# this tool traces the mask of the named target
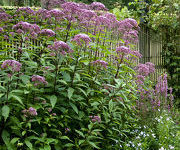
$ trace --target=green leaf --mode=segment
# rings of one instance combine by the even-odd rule
[[[84,140],[79,140],[79,145],[80,145],[86,141]]]
[[[10,141],[11,144],[15,144],[20,138],[16,138],[18,137],[14,138]]]
[[[60,137],[60,139],[72,141],[68,138],[70,137],[65,136],[61,136],[63,137]]]
[[[85,138],[84,134],[80,131],[76,130],[75,130],[78,134],[84,138]]]
[[[53,109],[57,101],[57,97],[54,95],[53,94],[50,98],[50,102],[52,106]]]
[[[9,116],[10,108],[6,105],[5,104],[2,108],[2,116],[3,116],[5,120],[6,122],[6,120]]]
[[[68,143],[63,146],[65,147],[73,147],[75,145],[71,143]]]
[[[1,92],[0,97],[0,98],[5,94],[3,94]]]
[[[51,149],[50,145],[45,145],[44,148],[44,150],[51,150]]]
[[[2,86],[0,86],[0,91],[5,92],[6,92],[6,89]]]
[[[33,147],[30,141],[29,140],[25,140],[25,143],[30,150],[33,150]]]
[[[101,149],[94,143],[89,141],[87,142],[93,147],[97,149]]]
[[[78,109],[75,104],[74,104],[70,102],[69,105],[70,103],[70,105],[77,114],[78,114]]]
[[[113,109],[114,105],[113,106],[113,101],[111,99],[109,102],[109,112],[111,113]]]
[[[10,143],[10,137],[9,133],[5,130],[4,129],[1,136],[6,146],[7,150],[13,150],[13,149]]]
[[[12,98],[16,100],[21,104],[24,105],[20,97],[12,94],[10,94],[9,97],[10,100]]]
[[[68,97],[70,100],[74,92],[74,89],[70,87],[68,89]]]

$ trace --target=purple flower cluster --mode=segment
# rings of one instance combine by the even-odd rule
[[[137,66],[137,70],[140,75],[147,76],[151,73],[154,73],[155,71],[155,67],[153,63],[149,62],[148,62],[144,64],[140,64]]]
[[[62,41],[55,41],[53,45],[49,45],[48,48],[50,48],[50,49],[55,51],[57,53],[64,53],[62,54],[67,53],[65,52],[70,50],[70,48],[67,43],[66,43]]]
[[[103,4],[99,2],[94,2],[90,4],[90,8],[94,10],[107,10],[107,9],[104,4]]]
[[[35,108],[31,107],[28,109],[26,109],[22,110],[22,114],[23,113],[25,117],[30,116],[37,116],[37,112]]]
[[[17,8],[19,9],[15,12],[18,14],[20,14],[24,16],[27,15],[34,15],[35,13],[35,11],[28,7],[20,7],[22,8]]]
[[[162,74],[164,75],[159,76],[157,85],[156,86],[155,90],[156,94],[160,94],[166,97],[167,97],[168,87],[167,78],[167,74]]]
[[[3,31],[3,28],[1,26],[0,28],[0,33],[4,32]]]
[[[22,64],[17,61],[13,60],[6,60],[2,63],[1,68],[5,69],[9,67],[11,67],[12,71],[15,72],[19,72],[21,68]]]
[[[133,51],[130,53],[138,58],[141,58],[142,56],[142,54],[138,51]]]
[[[77,36],[76,34],[72,40],[73,42],[74,40],[77,44],[77,45],[81,46],[85,44],[85,45],[89,45],[89,44],[91,41],[90,37],[88,35],[84,34],[77,34]]]
[[[45,82],[45,78],[41,76],[37,75],[33,75],[31,79],[32,82],[36,82],[34,84],[34,86],[39,86],[37,85],[44,84],[45,85],[49,83],[46,81]]]
[[[48,10],[44,9],[38,9],[40,10],[36,11],[36,15],[39,19],[44,20],[52,18],[51,17],[51,15]]]
[[[126,18],[128,19],[123,20],[118,23],[118,29],[122,35],[122,38],[128,43],[137,43],[138,41],[138,34],[137,30],[139,30],[139,27],[137,21],[131,18]]]
[[[8,14],[4,12],[0,12],[0,22],[5,22],[12,18],[13,17]]]
[[[55,17],[56,21],[62,19],[65,14],[60,10],[52,9],[54,10],[50,10],[49,12],[51,15],[51,16]]]
[[[90,119],[91,117],[91,121],[94,122],[99,122],[100,123],[101,122],[101,118],[98,116],[89,116]]]
[[[144,80],[144,76],[140,75],[137,75],[137,81],[136,79],[137,84],[142,85],[143,84],[145,79]]]
[[[117,46],[116,51],[118,54],[121,53],[125,55],[127,55],[131,53],[131,51],[128,47],[122,46],[119,47],[118,48]]]
[[[24,33],[29,32],[34,34],[38,34],[40,30],[40,27],[39,26],[35,24],[31,24],[27,22],[20,21],[20,22],[12,27],[13,30],[17,30],[15,31],[19,33]]]
[[[55,35],[55,32],[50,29],[43,29],[40,31],[40,35],[45,36],[51,37]]]
[[[49,10],[53,8],[57,8],[61,6],[61,4],[65,3],[65,0],[42,0],[42,3],[45,8]]]
[[[146,62],[145,64],[149,67],[149,73],[154,73],[155,71],[155,65],[154,64],[150,62]]]
[[[106,61],[101,60],[97,60],[92,62],[94,64],[104,66],[102,67],[107,68],[108,64]]]

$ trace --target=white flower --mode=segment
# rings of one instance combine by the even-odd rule
[[[170,149],[174,149],[174,147],[170,145],[169,146]]]
[[[165,150],[162,146],[159,150]]]
[[[138,146],[141,146],[141,143],[138,143]]]
[[[155,134],[152,134],[153,137],[156,138]]]
[[[127,144],[125,145],[129,147],[130,145],[131,144]]]
[[[138,137],[137,135],[136,139],[140,139],[139,135]]]

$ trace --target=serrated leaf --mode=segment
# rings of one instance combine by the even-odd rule
[[[53,109],[57,101],[57,97],[54,95],[53,94],[50,98],[50,102]]]
[[[63,80],[58,80],[58,82],[63,83],[61,84],[67,85],[67,82]]]
[[[111,113],[113,109],[113,101],[111,99],[109,102],[109,112]]]
[[[78,109],[75,104],[74,104],[70,102],[69,105],[70,103],[70,105],[77,114],[78,114]]]
[[[10,94],[9,97],[9,99],[13,98],[19,102],[20,104],[24,105],[20,97],[12,94]]]
[[[86,141],[84,140],[79,140],[79,145],[80,145]]]
[[[25,140],[25,143],[27,147],[31,150],[33,150],[33,147],[30,141],[29,140]]]
[[[87,142],[93,147],[97,149],[101,149],[94,143],[89,141]]]
[[[60,139],[72,141],[68,138],[70,137],[65,136],[61,136],[63,137],[60,137]]]
[[[0,86],[0,91],[5,92],[6,92],[6,89],[2,86]]]
[[[84,134],[80,131],[76,130],[75,130],[78,134],[84,138],[85,138]]]
[[[2,108],[2,116],[3,116],[5,120],[6,122],[6,120],[9,116],[10,108],[6,105],[5,104]]]
[[[74,89],[70,87],[68,89],[68,97],[70,100],[74,92]]]

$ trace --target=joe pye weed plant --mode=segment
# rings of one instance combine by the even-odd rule
[[[154,72],[153,64],[149,63],[140,65],[135,68],[136,60],[143,56],[135,49],[135,45],[138,41],[138,32],[139,28],[137,22],[133,19],[129,18],[119,21],[113,14],[109,13],[103,4],[97,2],[87,5],[82,3],[68,2],[61,1],[60,5],[60,9],[52,9],[48,10],[44,9],[34,10],[30,8],[21,8],[9,12],[2,9],[0,11],[0,35],[3,39],[1,42],[1,49],[0,94],[0,112],[1,129],[0,148],[9,150],[22,149],[34,149],[47,150],[54,149],[58,150],[65,149],[89,149],[108,149],[112,150],[123,149],[127,149],[127,142],[131,138],[135,136],[134,131],[142,125],[138,122],[141,117],[137,117],[142,111],[146,111],[140,104],[146,105],[147,94],[143,97],[145,85],[140,85],[138,79],[144,80],[149,74]],[[145,139],[144,148],[150,147]],[[134,143],[135,146],[142,146],[138,143]],[[152,98],[155,102],[155,94]],[[169,101],[167,97],[167,105]]]

